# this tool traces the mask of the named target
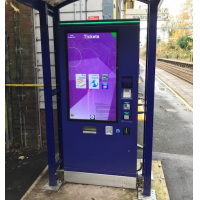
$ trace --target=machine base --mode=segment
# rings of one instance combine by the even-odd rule
[[[138,188],[138,200],[157,200],[156,195],[156,191],[155,190],[151,190],[151,196],[147,196],[143,195],[143,188]]]
[[[55,186],[51,186],[49,185],[49,181],[47,182],[43,188],[45,190],[58,191],[60,188],[62,184],[63,183],[59,180],[57,180],[57,185]]]
[[[127,188],[132,189],[136,189],[136,177],[119,176],[113,175],[98,174],[90,173],[79,172],[69,171],[64,171],[64,180],[67,182],[84,184],[95,185],[107,186],[114,187]]]

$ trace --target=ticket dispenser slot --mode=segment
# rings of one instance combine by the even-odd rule
[[[122,87],[125,88],[132,88],[132,84],[134,83],[130,82],[131,80],[130,78],[129,82],[122,82]]]
[[[86,134],[96,134],[97,132],[97,130],[95,126],[83,126],[83,133]]]
[[[132,117],[130,113],[131,113],[130,110],[130,106],[132,102],[133,94],[132,95],[133,91],[133,77],[122,77],[122,100],[123,98],[122,105],[123,113],[122,120],[125,121],[131,121]],[[128,132],[126,135],[129,134]]]
[[[132,98],[132,92],[133,82],[133,78],[131,77],[122,77],[122,82],[123,94],[123,98]]]

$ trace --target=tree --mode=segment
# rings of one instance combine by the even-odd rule
[[[193,25],[193,0],[186,0],[186,2],[185,2],[182,10],[180,14],[180,16],[185,22],[186,20],[188,24]]]
[[[186,0],[179,15],[177,17],[173,16],[169,16],[169,20],[165,22],[166,23],[161,26],[174,27],[180,27],[193,26],[193,0]],[[192,36],[193,34],[193,30],[191,29],[170,29],[169,27],[168,33],[170,38],[178,39],[179,37],[186,36]]]
[[[181,27],[188,26],[193,26],[193,0],[186,0],[186,1],[183,5],[183,7],[180,13],[177,18],[180,22],[179,26]],[[193,30],[191,29],[179,29],[178,31],[177,29],[173,36],[175,37],[180,36],[192,36],[193,34]]]
[[[178,41],[177,42],[178,46],[182,49],[184,49],[187,50],[185,49],[191,50],[191,49],[193,45],[193,39],[190,37],[186,36],[184,37],[180,37]]]
[[[185,2],[182,7],[181,11],[178,16],[173,16],[169,15],[168,21],[167,21],[161,26],[166,27],[168,27],[168,42],[164,44],[160,45],[158,43],[157,48],[159,57],[166,57],[167,53],[165,52],[168,52],[168,56],[171,58],[176,58],[189,60],[190,56],[190,53],[193,48],[193,29],[186,29],[182,27],[194,26],[193,25],[193,0],[185,0]],[[170,27],[177,27],[174,29],[170,29]]]

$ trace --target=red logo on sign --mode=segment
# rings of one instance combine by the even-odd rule
[[[88,20],[99,20],[99,16],[88,16]]]

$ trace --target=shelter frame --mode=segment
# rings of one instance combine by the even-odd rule
[[[63,155],[62,132],[62,111],[60,101],[61,98],[60,87],[59,52],[58,35],[59,9],[69,4],[78,1],[76,0],[68,0],[54,6],[49,5],[46,1],[38,0],[16,0],[30,7],[39,11],[40,20],[41,44],[42,50],[43,72],[44,87],[45,105],[46,128],[47,142],[48,161],[49,177],[49,186],[56,186],[57,182],[56,171],[58,167],[63,168]],[[143,161],[144,189],[144,195],[151,196],[151,179],[152,159],[153,137],[153,130],[154,108],[154,96],[155,74],[156,50],[156,41],[157,19],[157,12],[163,1],[164,0],[138,0],[148,5],[147,37],[146,63],[145,82],[145,101],[144,124],[144,138]],[[50,54],[48,24],[48,15],[50,15],[53,19],[54,42],[55,56],[56,82],[56,89],[52,90],[51,81]],[[55,154],[54,132],[53,119],[53,107],[52,96],[57,95],[58,128],[59,142],[59,159],[56,163]]]

